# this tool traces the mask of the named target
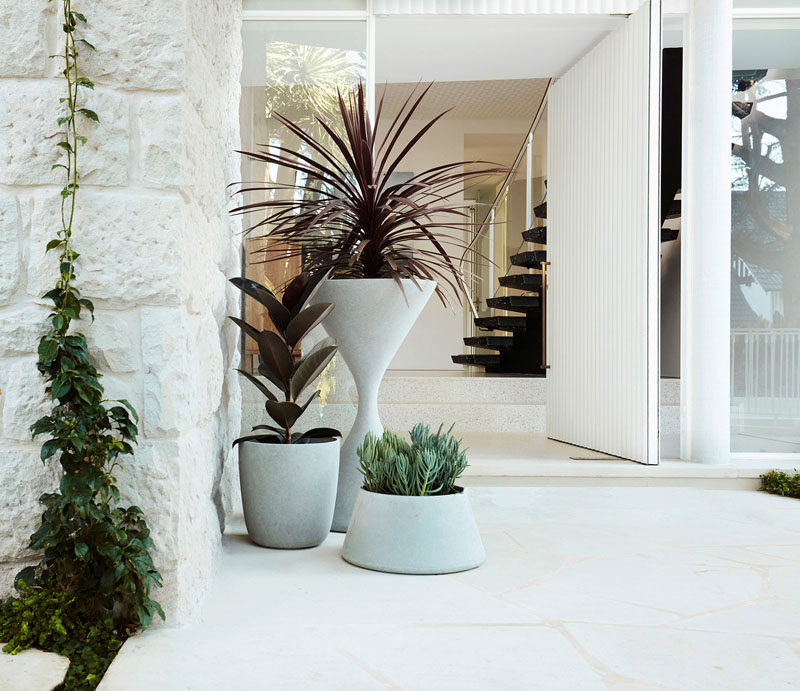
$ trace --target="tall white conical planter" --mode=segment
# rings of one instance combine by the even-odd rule
[[[336,279],[323,281],[313,298],[313,302],[332,302],[337,306],[322,324],[328,334],[335,339],[340,353],[353,375],[358,393],[358,411],[352,428],[341,447],[338,488],[332,531],[346,532],[362,480],[357,468],[358,460],[356,451],[369,431],[379,435],[383,432],[377,404],[379,386],[386,369],[435,289],[437,283],[431,280],[419,280],[420,289],[409,279],[402,279],[402,289],[394,279]]]

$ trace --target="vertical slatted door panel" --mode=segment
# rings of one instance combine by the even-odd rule
[[[658,246],[657,241],[657,149],[653,143],[658,130],[658,103],[649,103],[657,92],[659,41],[648,3],[605,39],[555,83],[549,92],[548,169],[548,296],[547,331],[548,381],[547,432],[549,437],[645,463],[657,463],[657,341]]]

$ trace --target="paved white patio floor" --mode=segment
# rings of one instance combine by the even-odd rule
[[[632,689],[765,690],[800,688],[800,501],[753,492],[687,488],[513,487],[470,489],[488,555],[484,567],[462,574],[428,577],[381,574],[352,567],[339,558],[343,535],[332,535],[314,550],[276,551],[253,546],[239,526],[225,537],[222,563],[199,625],[184,629],[156,628],[127,642],[100,687],[104,691],[299,689],[533,689],[550,690]]]

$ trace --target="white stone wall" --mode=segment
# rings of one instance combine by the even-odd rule
[[[239,274],[240,252],[235,223],[228,216],[227,184],[238,179],[238,120],[241,0],[141,0],[135,3],[77,0],[74,6],[90,20],[82,35],[97,47],[97,54],[82,50],[82,71],[96,83],[96,90],[83,93],[102,121],[81,125],[90,142],[79,152],[80,188],[75,234],[80,288],[98,307],[95,325],[83,324],[110,398],[129,398],[141,416],[139,449],[119,476],[125,501],[142,506],[153,532],[155,559],[167,585],[155,595],[166,607],[170,624],[194,617],[212,572],[230,496],[233,439],[239,427],[241,395],[235,372],[239,356],[237,335],[224,316],[238,313],[239,295],[225,280]],[[58,98],[64,92],[60,62],[46,57],[61,50],[60,4],[41,0],[0,0],[0,27],[5,40],[0,67],[0,597],[10,590],[12,576],[30,557],[25,546],[40,517],[39,494],[56,486],[57,470],[38,461],[39,444],[31,441],[28,426],[47,409],[35,363],[36,346],[47,312],[39,296],[53,284],[56,258],[42,251],[59,226],[58,206],[63,171],[55,171]]]

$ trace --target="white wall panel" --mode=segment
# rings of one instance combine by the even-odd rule
[[[642,0],[374,0],[373,5],[374,12],[378,14],[621,14],[632,13],[642,4]]]
[[[548,278],[548,389],[547,434],[553,438],[642,462],[657,463],[658,307],[658,133],[660,48],[657,18],[651,25],[650,6],[645,5],[552,85],[549,96],[548,167]]]

